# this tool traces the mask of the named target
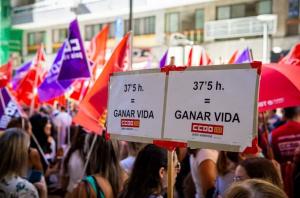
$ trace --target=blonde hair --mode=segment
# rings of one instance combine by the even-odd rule
[[[249,179],[242,182],[235,183],[226,191],[225,198],[288,198],[284,191],[277,186],[271,183],[264,180],[258,179]]]
[[[16,128],[12,128],[5,130],[0,136],[0,149],[1,153],[0,168],[0,179],[1,179],[7,176],[23,176],[27,167],[28,156],[29,142],[29,137],[22,129]]]

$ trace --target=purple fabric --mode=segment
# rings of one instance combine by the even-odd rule
[[[168,53],[168,49],[163,56],[160,61],[160,68],[164,67],[166,65]]]
[[[6,130],[7,125],[11,119],[15,117],[19,117],[22,115],[16,103],[11,97],[6,88],[2,88],[0,92],[1,95],[0,100],[0,129],[4,130],[5,128]]]
[[[38,88],[38,95],[39,99],[41,102],[48,101],[59,96],[63,95],[64,93],[70,86],[73,82],[72,80],[66,81],[58,81],[57,79],[62,66],[62,64],[64,61],[64,53],[66,45],[65,41],[62,46],[60,48],[52,65],[49,71],[46,76],[45,80],[42,83]]]
[[[59,81],[65,81],[74,80],[80,78],[89,78],[90,76],[88,62],[83,44],[80,33],[77,20],[76,19],[70,23],[69,29],[69,33],[68,38],[65,43],[66,44],[64,54],[64,59],[62,63],[58,78]]]
[[[247,63],[252,62],[251,52],[249,48],[247,48],[239,55],[240,56],[236,59],[235,64]]]

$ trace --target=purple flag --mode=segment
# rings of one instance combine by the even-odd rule
[[[69,30],[69,34],[67,39],[65,43],[66,44],[64,54],[64,59],[62,63],[58,78],[59,81],[65,81],[74,80],[80,78],[89,78],[90,76],[88,62],[87,58],[83,44],[80,33],[77,20],[76,19],[70,23]]]
[[[7,125],[10,121],[13,118],[17,117],[24,116],[24,115],[16,102],[9,93],[6,89],[7,88],[2,88],[0,91],[0,129],[6,129]]]
[[[163,56],[160,61],[160,68],[164,67],[166,65],[168,53],[168,49]]]
[[[58,76],[62,66],[65,60],[64,59],[64,53],[66,49],[66,45],[67,41],[66,40],[60,48],[52,65],[48,73],[47,74],[45,79],[38,88],[38,96],[41,102],[48,101],[59,96],[63,95],[65,91],[66,91],[73,82],[72,80],[67,81],[67,80],[62,81],[58,81]]]
[[[27,72],[30,68],[32,64],[32,61],[29,61],[25,63],[19,67],[19,68],[15,70],[15,74],[12,80],[12,85],[14,90],[16,90],[17,86],[21,79],[25,76]]]
[[[252,62],[251,52],[249,48],[247,48],[239,55],[240,56],[236,59],[235,64],[247,63]]]

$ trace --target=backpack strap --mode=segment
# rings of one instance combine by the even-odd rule
[[[94,190],[95,193],[96,191],[97,198],[105,198],[103,191],[99,185],[98,185],[97,181],[94,176],[88,176],[84,178],[83,181],[85,181],[85,182],[90,184],[91,185],[93,190]],[[90,192],[86,192],[88,193],[88,198],[89,196]]]

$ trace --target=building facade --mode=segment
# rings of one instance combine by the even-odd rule
[[[167,48],[171,49],[169,55],[176,55],[176,65],[185,65],[187,55],[192,43],[194,47],[194,62],[196,66],[200,53],[200,49],[204,47],[215,63],[222,63],[227,61],[235,50],[241,50],[247,47],[252,48],[254,60],[262,60],[263,49],[263,25],[267,23],[268,37],[268,48],[267,59],[277,60],[280,53],[290,49],[294,44],[300,41],[300,23],[299,14],[300,4],[298,0],[179,0],[133,0],[133,28],[134,34],[133,43],[135,62],[145,61],[150,53],[152,62],[157,62]],[[128,31],[129,0],[35,0],[18,1],[12,1],[12,20],[13,28],[23,29],[23,45],[22,54],[25,60],[31,57],[40,43],[44,43],[48,57],[48,62],[52,62],[55,53],[67,35],[67,28],[70,21],[77,17],[80,25],[82,36],[87,45],[91,39],[101,28],[105,24],[110,24],[110,32],[108,46],[112,51],[120,36]],[[262,21],[256,16],[265,14],[272,15],[272,20]]]

